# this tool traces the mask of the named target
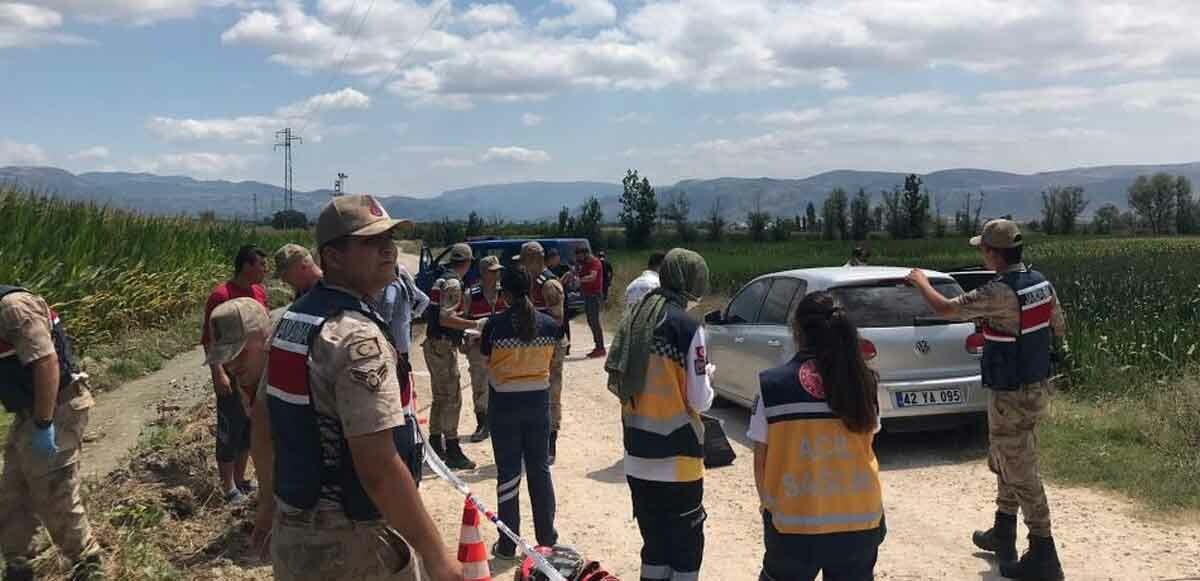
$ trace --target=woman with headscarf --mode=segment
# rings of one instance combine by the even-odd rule
[[[633,508],[643,539],[641,580],[697,580],[703,556],[705,510],[703,506],[703,425],[699,414],[710,407],[714,395],[710,382],[702,324],[687,314],[689,302],[699,301],[708,288],[708,269],[703,257],[692,251],[678,248],[666,253],[660,273],[661,286],[640,300],[622,322],[606,362],[610,389],[621,399],[625,449],[624,466],[631,493]]]
[[[519,492],[523,468],[527,477],[536,538],[540,546],[556,545],[558,535],[554,525],[556,503],[549,463],[550,429],[550,367],[555,348],[562,339],[562,327],[550,315],[538,312],[529,297],[530,280],[522,271],[509,268],[502,274],[501,289],[510,308],[503,313],[490,318],[483,328],[479,352],[487,358],[488,380],[490,386],[488,422],[497,470],[497,501],[499,517],[515,532],[520,532],[520,506]],[[492,548],[492,555],[500,560],[513,561],[518,559],[514,543],[503,535]]]

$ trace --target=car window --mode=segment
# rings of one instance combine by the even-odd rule
[[[765,301],[760,311],[757,322],[764,324],[786,325],[791,306],[795,303],[794,298],[802,285],[802,281],[792,278],[781,277],[775,279],[766,296]]]
[[[745,287],[730,304],[726,316],[726,320],[731,323],[755,323],[772,279],[760,279]]]
[[[872,328],[913,326],[916,318],[937,318],[936,314],[923,299],[916,288],[908,285],[902,279],[868,285],[837,287],[830,291],[847,310],[855,326]],[[962,290],[957,282],[946,280],[936,280],[931,282],[937,291],[947,298],[953,298],[962,294]]]

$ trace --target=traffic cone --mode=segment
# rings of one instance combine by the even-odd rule
[[[469,499],[465,500],[458,554],[458,559],[463,566],[463,577],[465,581],[491,581],[490,569],[488,563],[488,551],[481,535],[479,511]]]

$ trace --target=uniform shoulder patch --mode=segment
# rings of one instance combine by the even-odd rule
[[[695,347],[694,368],[695,366],[694,373],[698,376],[703,376],[707,374],[707,362],[705,349],[704,345]]]
[[[354,380],[366,387],[369,391],[374,392],[379,391],[380,387],[389,375],[389,369],[386,362],[382,362],[378,367],[355,368],[350,370],[351,375]]]
[[[371,338],[362,339],[349,344],[348,348],[350,361],[355,362],[380,356],[383,353],[377,337],[369,337]]]

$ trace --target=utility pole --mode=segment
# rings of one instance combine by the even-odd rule
[[[257,224],[258,220],[257,197],[257,193],[253,191],[252,195],[253,203],[253,212],[252,214],[254,223]]]
[[[293,142],[299,143],[303,143],[302,138],[292,134],[291,128],[284,129],[275,133],[277,141],[274,147],[276,151],[282,147],[285,155],[284,176],[285,204],[285,210],[294,210],[292,170],[292,159],[291,150]]]
[[[344,193],[344,185],[349,176],[345,173],[339,172],[335,181],[335,184],[333,196],[342,196]]]

